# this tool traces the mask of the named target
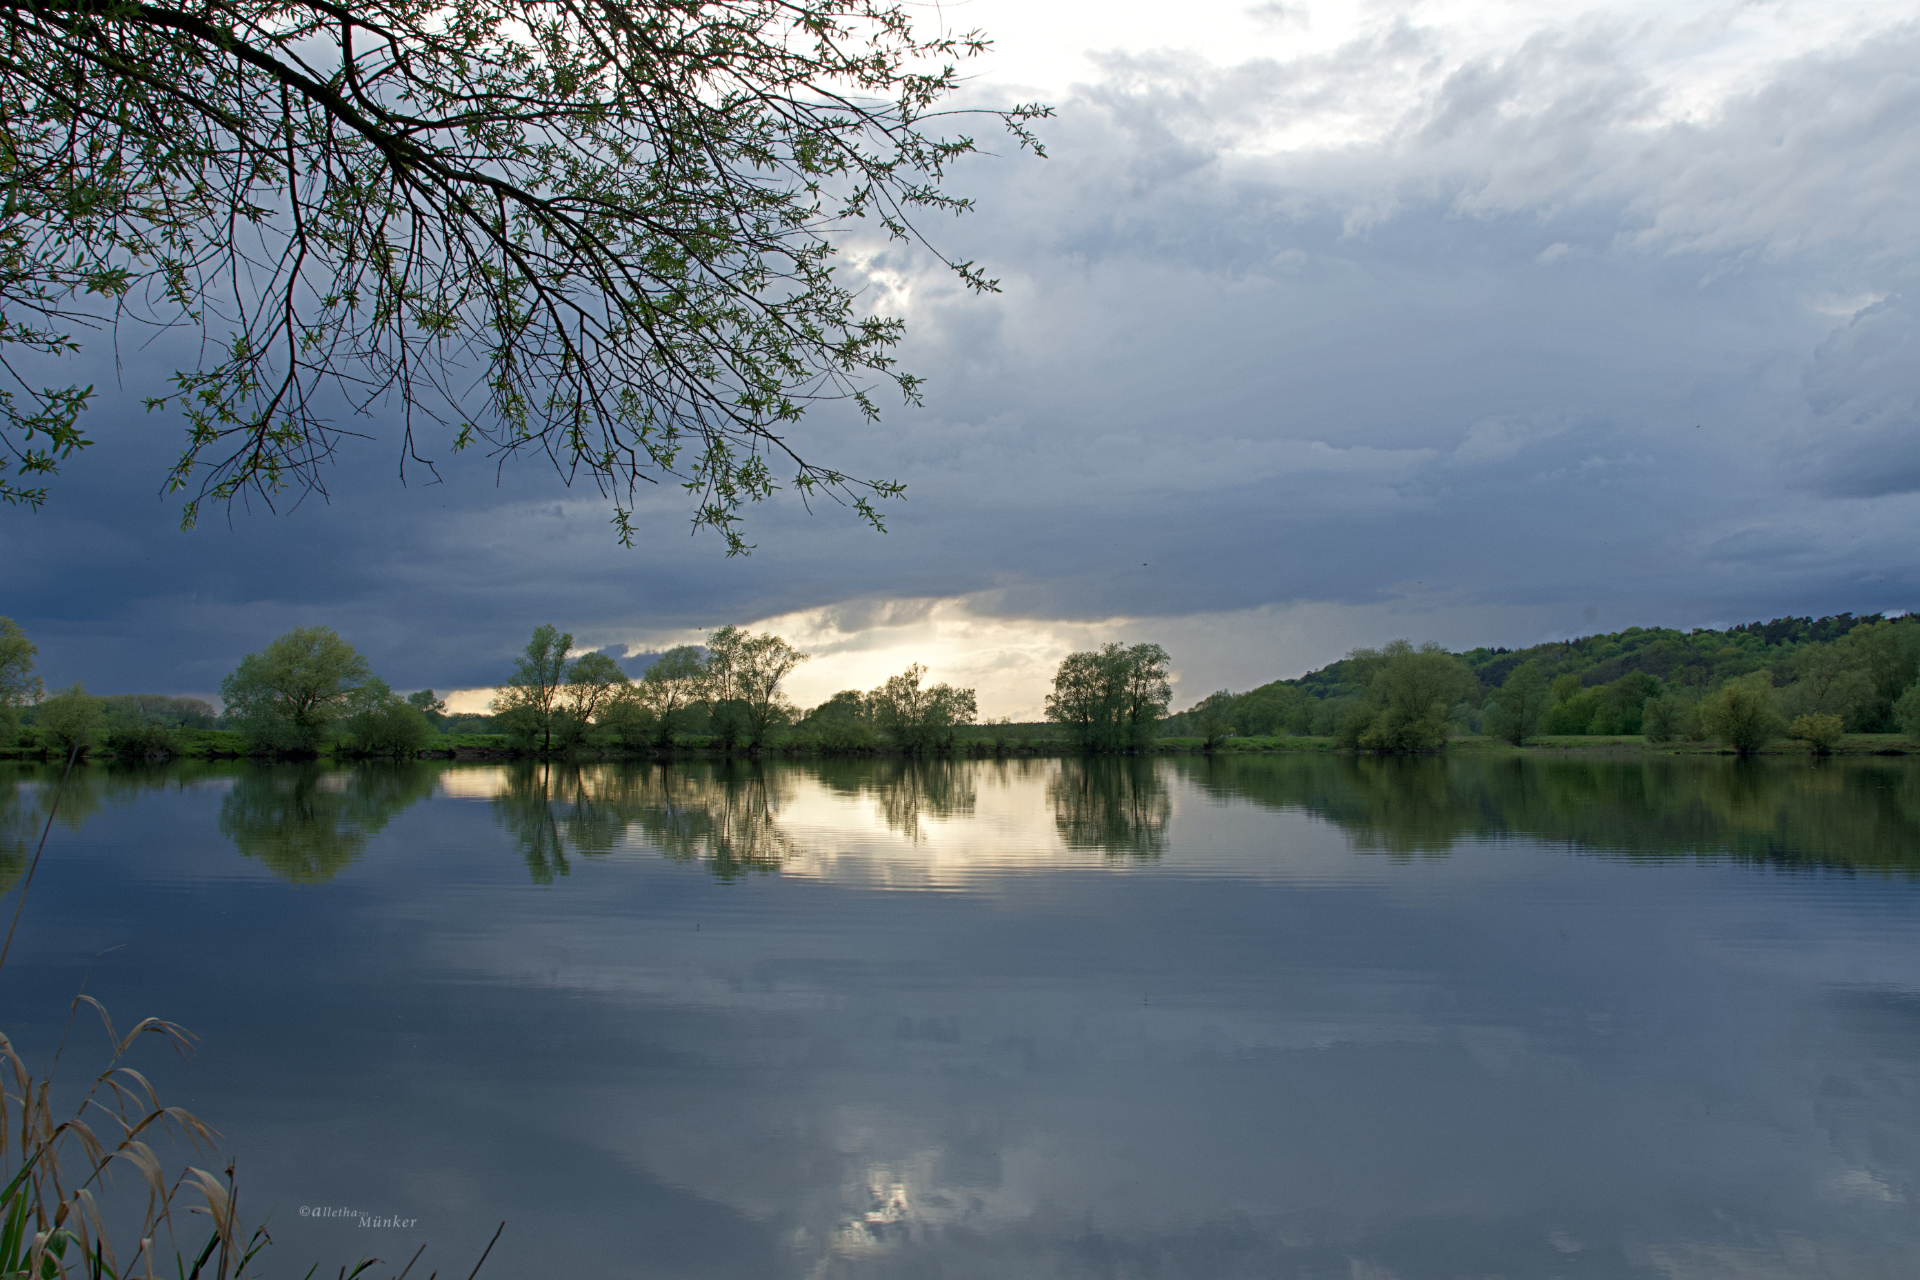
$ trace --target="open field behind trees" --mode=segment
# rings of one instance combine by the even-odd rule
[[[33,672],[38,650],[16,624],[0,618],[0,752],[8,755],[243,756],[716,752],[804,754],[1014,755],[1157,750],[1228,753],[1541,749],[1857,753],[1903,753],[1920,745],[1920,617],[1844,614],[1783,618],[1715,631],[1635,628],[1514,650],[1481,647],[1461,654],[1403,640],[1354,652],[1325,668],[1237,693],[1221,690],[1172,715],[1171,656],[1157,644],[1111,645],[1062,660],[1041,722],[978,722],[976,691],[938,682],[918,663],[868,691],[844,690],[811,709],[794,706],[781,683],[808,657],[779,636],[730,626],[660,656],[635,680],[604,652],[575,653],[571,634],[540,625],[504,677],[488,715],[451,715],[431,688],[400,695],[329,627],[297,628],[246,658],[222,684],[223,708],[196,698],[152,694],[93,696],[81,685],[47,691]]]

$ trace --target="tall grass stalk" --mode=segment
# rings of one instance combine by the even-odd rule
[[[0,1280],[242,1280],[270,1238],[263,1226],[242,1239],[238,1224],[238,1190],[231,1161],[220,1176],[190,1165],[170,1180],[148,1139],[165,1135],[184,1139],[194,1149],[212,1152],[220,1135],[185,1109],[163,1105],[148,1077],[122,1061],[143,1037],[156,1035],[186,1057],[195,1037],[178,1025],[149,1016],[120,1036],[103,1004],[83,992],[75,997],[52,1061],[42,1075],[31,1072],[8,1036],[0,1032],[0,1234]],[[105,1064],[68,1115],[56,1112],[54,1078],[78,1013],[84,1004],[99,1015],[111,1048]],[[123,1259],[102,1205],[116,1173],[130,1173],[146,1198],[133,1250]],[[4,943],[0,943],[0,968],[4,967],[29,889],[79,752],[75,748],[53,793],[43,831],[25,876]],[[209,1218],[211,1232],[191,1260],[179,1249],[176,1216],[184,1200],[188,1214]],[[370,1257],[340,1272],[340,1280],[356,1280],[379,1262]],[[478,1275],[504,1228],[503,1221],[468,1279]],[[155,1268],[162,1247],[172,1256],[165,1272]],[[424,1244],[395,1280],[403,1280],[425,1249]]]
[[[40,839],[26,875],[22,880],[20,895],[3,945],[0,945],[0,969],[3,967],[19,922],[25,899],[46,844],[60,800],[79,754],[77,745],[70,751],[66,766],[55,789]]]
[[[7,1280],[60,1280],[71,1275],[92,1280],[160,1280],[156,1266],[157,1242],[164,1240],[175,1280],[238,1280],[268,1239],[262,1229],[243,1242],[237,1232],[237,1194],[230,1164],[224,1178],[190,1165],[170,1181],[148,1139],[166,1135],[185,1138],[194,1149],[212,1150],[219,1135],[185,1109],[163,1105],[148,1078],[122,1061],[141,1038],[156,1034],[184,1054],[191,1049],[191,1035],[173,1024],[147,1017],[120,1036],[100,1002],[82,993],[72,1003],[69,1020],[86,1004],[99,1015],[111,1046],[108,1060],[70,1112],[62,1114],[54,1099],[54,1076],[65,1049],[66,1035],[44,1075],[31,1073],[9,1038],[0,1033],[0,1172],[8,1178],[0,1197],[0,1276]],[[116,1173],[130,1174],[145,1198],[136,1244],[126,1258],[115,1248],[102,1203]],[[176,1243],[175,1212],[183,1200],[195,1200],[187,1211],[210,1218],[211,1234],[190,1262]]]
[[[122,1061],[141,1038],[156,1034],[184,1055],[191,1049],[191,1035],[175,1024],[147,1017],[120,1036],[102,1004],[83,993],[71,1003],[66,1029],[45,1074],[33,1074],[7,1035],[0,1033],[0,1177],[0,1280],[59,1280],[74,1274],[92,1280],[157,1279],[155,1241],[165,1232],[177,1279],[237,1280],[268,1239],[262,1229],[242,1245],[235,1231],[237,1197],[231,1163],[222,1178],[191,1165],[170,1182],[147,1138],[164,1134],[183,1135],[194,1148],[211,1150],[218,1135],[187,1110],[162,1105],[148,1078]],[[111,1048],[105,1068],[93,1078],[70,1115],[56,1112],[54,1078],[76,1015],[84,1003],[99,1014]],[[124,1260],[115,1248],[100,1199],[123,1166],[145,1192],[146,1202],[132,1255]],[[62,797],[80,752],[74,747],[56,787],[0,953],[3,968]],[[190,1210],[210,1217],[213,1230],[189,1268],[174,1242],[174,1211],[182,1196],[199,1198]]]

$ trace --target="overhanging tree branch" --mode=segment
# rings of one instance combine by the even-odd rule
[[[403,463],[421,460],[415,421],[444,424],[456,449],[484,443],[501,459],[538,449],[570,482],[585,477],[614,497],[617,535],[631,543],[636,486],[673,477],[692,498],[694,525],[716,527],[739,552],[741,511],[777,488],[768,460],[784,459],[802,496],[831,495],[879,527],[877,501],[902,490],[799,458],[785,429],[815,403],[848,399],[873,416],[872,381],[889,381],[911,402],[919,381],[892,363],[901,322],[859,311],[856,292],[834,274],[836,241],[863,222],[922,245],[915,217],[971,207],[942,187],[948,165],[976,149],[972,137],[935,134],[936,104],[959,85],[954,63],[985,48],[977,34],[919,39],[901,8],[861,0],[632,3],[580,0],[172,5],[115,0],[0,0],[0,306],[64,323],[142,321],[199,328],[209,354],[148,405],[185,412],[188,444],[168,478],[191,523],[205,502],[315,490],[343,430],[335,416],[401,407]],[[0,426],[17,458],[49,471],[65,453],[34,452],[35,416],[4,401]],[[67,335],[0,318],[0,335],[33,334],[30,351],[72,350]],[[1037,152],[1029,126],[1045,107],[984,111]],[[940,259],[976,291],[997,287],[971,263]]]

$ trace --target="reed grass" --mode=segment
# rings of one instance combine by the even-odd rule
[[[178,1025],[148,1016],[120,1035],[103,1004],[82,992],[73,999],[59,1044],[44,1074],[31,1071],[9,1036],[0,1033],[0,1240],[0,1280],[207,1280],[243,1280],[271,1240],[263,1225],[243,1237],[238,1225],[238,1187],[231,1161],[220,1176],[190,1164],[170,1178],[150,1139],[181,1138],[195,1151],[214,1152],[220,1135],[184,1108],[164,1105],[146,1075],[124,1061],[138,1043],[155,1035],[185,1057],[195,1037]],[[107,1059],[68,1113],[56,1102],[56,1075],[76,1018],[84,1006],[98,1014],[109,1044]],[[128,1174],[145,1201],[131,1250],[116,1247],[109,1215],[128,1214],[120,1200],[103,1207],[118,1174]],[[73,751],[55,791],[0,953],[3,967],[78,752]],[[209,1221],[210,1233],[191,1258],[180,1247],[182,1209]],[[341,1266],[338,1280],[358,1280],[380,1262],[366,1257],[350,1269]],[[476,1278],[505,1226],[503,1221],[467,1280]],[[424,1243],[394,1280],[404,1280],[426,1249]],[[167,1272],[155,1269],[162,1247],[170,1256]]]
[[[55,1076],[67,1042],[66,1034],[44,1075],[30,1071],[9,1037],[0,1035],[0,1147],[5,1153],[0,1173],[8,1178],[0,1195],[0,1276],[8,1280],[57,1280],[74,1275],[93,1280],[159,1280],[157,1242],[164,1238],[175,1280],[238,1280],[268,1240],[263,1229],[242,1240],[236,1228],[237,1194],[230,1163],[223,1177],[190,1165],[170,1180],[149,1139],[161,1136],[183,1138],[196,1150],[212,1151],[219,1135],[187,1110],[162,1104],[148,1077],[123,1061],[139,1040],[156,1035],[185,1055],[193,1039],[182,1027],[146,1017],[121,1036],[100,1002],[82,993],[72,1001],[68,1023],[87,1005],[100,1017],[111,1047],[105,1067],[93,1076],[71,1113],[63,1113],[55,1102]],[[119,1173],[131,1174],[146,1203],[131,1251],[115,1248],[102,1201]],[[212,1230],[190,1263],[179,1247],[175,1218],[183,1200],[195,1201],[187,1211],[209,1218]]]

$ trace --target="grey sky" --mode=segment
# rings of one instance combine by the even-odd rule
[[[1061,651],[1102,638],[1159,639],[1175,652],[1182,700],[1298,672],[1390,637],[1512,644],[1638,623],[1688,625],[1920,603],[1910,535],[1920,504],[1920,330],[1909,294],[1920,225],[1920,9],[1907,5],[1567,9],[1485,5],[1221,7],[1174,31],[1167,10],[1121,9],[1106,27],[1069,5],[947,12],[999,35],[1003,51],[969,92],[985,101],[1042,95],[1059,105],[1044,163],[1012,154],[969,163],[958,179],[980,212],[932,229],[943,246],[1000,276],[1004,293],[975,299],[896,246],[851,244],[876,306],[910,321],[904,365],[928,377],[928,405],[870,427],[829,411],[803,423],[805,451],[842,468],[909,482],[881,538],[829,507],[810,517],[779,501],[753,517],[750,560],[725,561],[716,538],[690,538],[676,494],[643,507],[649,541],[631,552],[612,545],[607,504],[538,470],[462,459],[438,486],[399,485],[391,435],[351,445],[326,502],[175,533],[173,508],[155,495],[178,425],[138,411],[152,363],[134,352],[91,428],[102,443],[66,470],[45,513],[0,511],[0,606],[40,642],[45,675],[103,691],[209,691],[241,655],[300,622],[334,624],[397,686],[475,687],[496,681],[533,624],[551,619],[590,645],[659,646],[724,623],[775,620],[819,655],[795,690],[804,702],[919,660],[980,688],[983,713],[1029,712]]]

